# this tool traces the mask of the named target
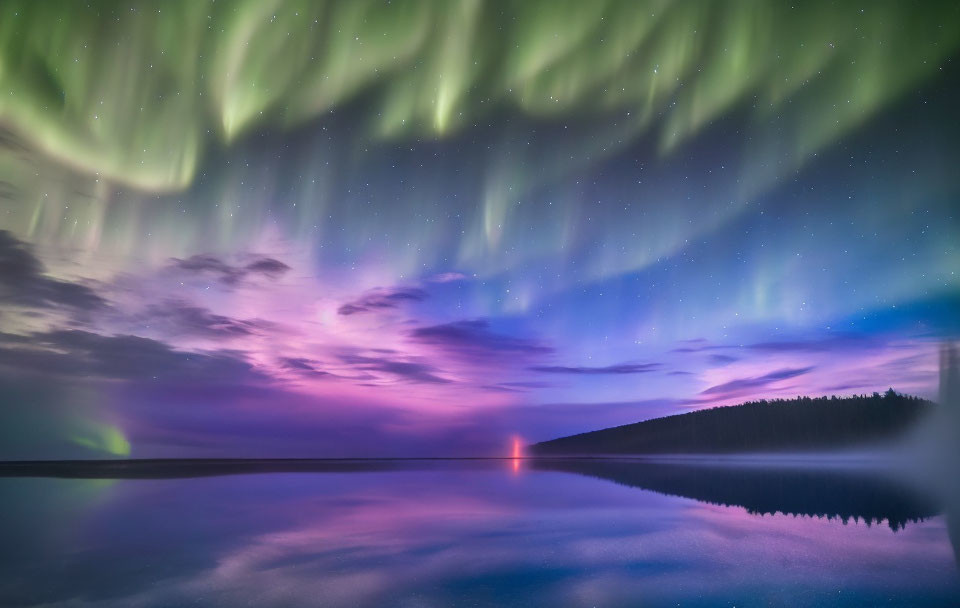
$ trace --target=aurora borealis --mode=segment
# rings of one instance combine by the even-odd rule
[[[43,2],[0,1],[0,458],[459,455],[504,454],[515,444],[754,398],[896,390],[935,398],[939,343],[960,335],[960,124],[960,5],[954,2],[564,1],[297,1]]]

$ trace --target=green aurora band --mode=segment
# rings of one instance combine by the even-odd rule
[[[791,150],[796,165],[869,117],[908,88],[931,76],[956,48],[960,26],[955,3],[851,2],[811,2],[799,10],[785,2],[519,0],[508,2],[398,0],[387,4],[370,0],[339,2],[259,0],[224,2],[189,0],[148,4],[124,2],[43,2],[6,0],[0,8],[0,119],[26,142],[70,167],[145,191],[173,191],[190,185],[207,151],[261,127],[296,127],[363,95],[367,100],[364,124],[374,138],[438,138],[476,124],[494,111],[517,109],[536,118],[629,114],[622,127],[632,138],[653,130],[660,151],[667,155],[704,126],[745,100],[751,100],[752,120],[777,139],[761,138],[753,144],[760,159],[774,146]]]

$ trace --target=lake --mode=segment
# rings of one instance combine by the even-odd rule
[[[0,606],[163,606],[402,606],[960,606],[956,513],[901,483],[862,469],[632,460],[506,460],[467,460],[145,463],[104,468],[78,466],[0,467]]]

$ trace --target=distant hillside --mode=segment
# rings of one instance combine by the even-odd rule
[[[734,406],[718,407],[550,440],[532,445],[528,448],[533,455],[610,454],[722,453],[804,450],[846,447],[891,439],[901,435],[935,406],[931,402],[915,397],[898,394],[891,389],[883,395],[844,397],[799,398],[786,400],[756,401]]]

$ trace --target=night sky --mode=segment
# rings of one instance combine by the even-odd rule
[[[0,1],[0,458],[503,455],[511,445],[750,399],[895,390],[935,397],[939,343],[960,336],[960,6],[957,2],[591,1],[234,1],[106,2]]]

